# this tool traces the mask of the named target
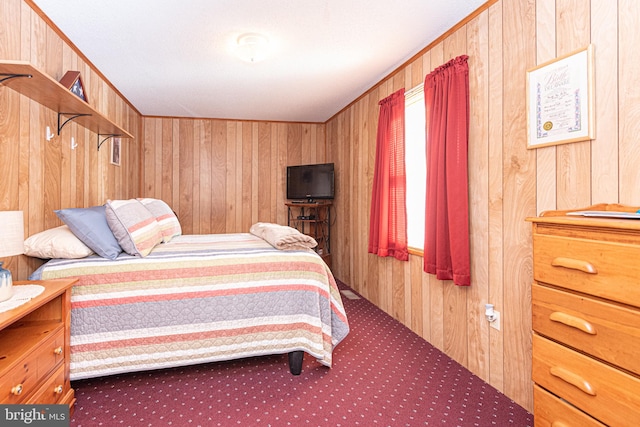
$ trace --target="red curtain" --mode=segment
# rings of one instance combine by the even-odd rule
[[[370,217],[368,252],[382,257],[391,256],[403,261],[408,260],[406,205],[405,138],[405,103],[404,88],[379,101],[380,108],[377,135],[376,155]]]
[[[426,114],[427,174],[424,256],[424,271],[431,274],[442,280],[452,280],[457,285],[466,286],[470,285],[470,265],[468,207],[468,158],[469,108],[468,57],[464,54],[439,67],[426,76],[424,85]]]

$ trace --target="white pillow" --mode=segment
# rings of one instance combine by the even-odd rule
[[[70,259],[83,258],[95,253],[79,239],[74,234],[66,224],[58,227],[40,232],[29,237],[24,243],[25,254],[29,256],[45,259],[58,258],[65,258]]]

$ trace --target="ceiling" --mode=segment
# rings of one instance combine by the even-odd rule
[[[483,4],[485,0],[123,0],[32,0],[142,115],[300,122],[324,122],[334,115]],[[262,34],[269,39],[269,52],[264,60],[253,62],[242,61],[233,53],[239,35],[249,32]]]

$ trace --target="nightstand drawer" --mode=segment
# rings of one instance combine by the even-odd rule
[[[574,290],[584,293],[636,306],[640,306],[640,246],[632,244],[574,238],[562,236],[554,236],[534,233],[533,238],[534,266],[534,277],[536,281],[547,283]]]
[[[64,371],[64,365],[61,365],[55,372],[26,403],[51,404],[56,404],[64,396],[66,391],[64,386],[65,382]]]
[[[577,426],[586,427],[604,427],[605,425],[538,386],[534,384],[534,399],[535,427]]]
[[[37,370],[38,376],[42,378],[45,375],[55,366],[60,362],[64,360],[64,328],[58,328],[60,329],[42,344],[36,353],[37,361]]]
[[[36,362],[32,359],[23,359],[16,369],[0,378],[0,404],[15,404],[20,403],[27,398],[34,390],[37,385],[38,377],[36,374]]]
[[[635,373],[640,374],[640,311],[540,285],[533,283],[532,288],[532,321],[534,331]]]
[[[0,403],[18,403],[30,397],[34,392],[38,382],[54,369],[56,365],[64,360],[64,355],[57,352],[57,348],[64,349],[64,329],[61,324],[58,328],[51,332],[51,335],[46,337],[33,351],[24,357],[6,374],[0,378]]]
[[[534,382],[580,409],[589,413],[603,423],[613,425],[640,425],[640,380],[626,373],[617,370],[610,366],[544,338],[534,334],[533,339],[533,378]]]

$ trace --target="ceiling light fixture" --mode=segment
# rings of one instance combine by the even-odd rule
[[[247,33],[239,36],[237,40],[236,54],[243,60],[250,62],[257,62],[265,58],[268,51],[268,39],[263,35],[256,33]]]

